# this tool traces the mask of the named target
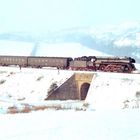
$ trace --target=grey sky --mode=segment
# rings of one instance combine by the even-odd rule
[[[140,9],[139,11],[140,0],[0,0],[0,32],[7,31],[24,31],[35,32],[42,31],[44,32],[50,30],[57,30],[65,28],[77,27],[86,26],[95,26],[109,24],[115,24],[128,21],[140,21],[140,15],[139,17]]]

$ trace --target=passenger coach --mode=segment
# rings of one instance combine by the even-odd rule
[[[69,61],[70,61],[73,59],[69,57],[28,57],[28,66],[39,68],[46,67],[56,67],[62,69],[68,69],[69,65]]]
[[[28,65],[27,58],[26,56],[0,56],[0,65],[3,66],[16,65],[17,65],[21,67],[26,67]]]

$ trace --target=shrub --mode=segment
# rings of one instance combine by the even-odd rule
[[[48,90],[48,93],[53,92],[58,86],[56,82],[55,82],[51,84]]]
[[[137,91],[135,96],[137,97],[135,98],[140,98],[140,91]]]
[[[6,82],[5,78],[4,80],[3,78],[1,81],[0,79],[0,84],[2,84]]]
[[[37,78],[37,81],[39,81],[45,77],[43,76],[41,76]]]

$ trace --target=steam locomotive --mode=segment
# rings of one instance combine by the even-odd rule
[[[48,67],[55,67],[59,69],[65,69],[91,71],[96,71],[111,72],[115,72],[130,73],[136,70],[134,63],[135,63],[135,59],[130,57],[105,57],[89,56],[75,57],[77,58],[67,57],[53,57],[29,56],[9,56],[4,55],[0,56],[0,66],[4,66],[17,65],[20,67],[33,67],[37,68]]]

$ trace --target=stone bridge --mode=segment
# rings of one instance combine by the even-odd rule
[[[92,73],[75,73],[75,74],[71,76],[68,80],[59,87],[53,90],[46,99],[47,100],[84,100],[86,98],[90,84],[92,80],[94,74]]]

